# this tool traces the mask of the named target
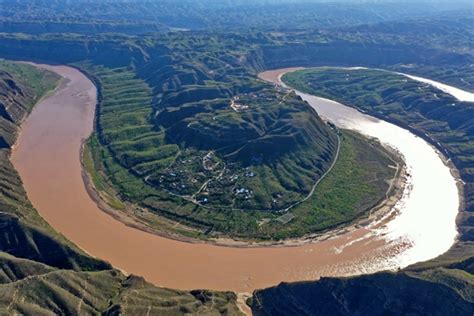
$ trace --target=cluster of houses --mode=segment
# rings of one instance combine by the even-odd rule
[[[246,188],[242,187],[234,189],[234,193],[237,197],[244,198],[246,200],[250,199],[252,195],[252,191]]]

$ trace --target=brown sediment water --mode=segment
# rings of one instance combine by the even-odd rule
[[[272,286],[284,281],[295,281],[316,279],[321,276],[343,275],[377,271],[381,269],[399,267],[390,260],[411,246],[407,241],[386,239],[373,227],[358,228],[330,239],[295,247],[243,248],[224,247],[203,243],[188,243],[165,238],[132,228],[104,213],[90,197],[84,185],[80,159],[81,143],[92,133],[97,93],[93,83],[78,70],[64,66],[35,65],[57,73],[66,79],[56,92],[38,104],[24,123],[15,149],[12,155],[12,161],[23,181],[30,200],[45,220],[66,237],[92,255],[108,261],[116,267],[132,274],[142,275],[149,281],[159,286],[182,289],[202,288],[243,292],[250,292],[257,288]]]

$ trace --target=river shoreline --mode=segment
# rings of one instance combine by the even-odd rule
[[[456,181],[459,193],[459,199],[460,205],[459,207],[458,218],[461,214],[461,212],[465,207],[464,186],[459,171],[452,161],[452,158],[448,151],[438,142],[431,138],[428,134],[424,133],[409,125],[401,121],[388,116],[383,115],[375,111],[368,112],[354,104],[346,103],[345,105],[355,109],[361,113],[369,115],[381,120],[388,122],[405,129],[424,140],[435,149],[439,157],[448,168],[449,168],[452,175]],[[379,68],[353,67],[334,67],[328,66],[328,68],[335,68],[351,70],[364,69],[373,69],[401,75],[413,80],[429,84],[441,90],[446,93],[450,94],[450,92],[446,90],[447,84],[439,83],[443,88],[438,87],[437,82],[421,77]],[[309,69],[313,67],[293,67],[282,70],[286,70],[278,76],[278,80],[286,86],[282,79],[283,76],[288,73],[300,70]],[[325,68],[326,66],[321,67],[314,67],[317,68]],[[325,99],[322,96],[318,98]],[[293,88],[289,87],[289,88],[294,90]],[[458,90],[462,89],[454,88]],[[454,94],[453,96],[457,98]]]
[[[115,219],[130,227],[158,236],[174,240],[193,244],[206,243],[217,246],[239,248],[285,247],[296,247],[311,243],[334,238],[358,228],[366,226],[372,221],[387,217],[404,193],[407,174],[402,155],[391,148],[386,146],[381,145],[396,158],[398,170],[390,182],[395,184],[388,189],[385,198],[353,219],[314,233],[308,234],[300,237],[281,240],[253,240],[234,238],[228,236],[205,238],[201,239],[192,237],[188,237],[178,233],[174,233],[170,231],[157,229],[149,225],[136,216],[132,215],[130,209],[138,209],[142,207],[115,196],[113,196],[121,201],[129,211],[117,210],[107,202],[107,200],[103,193],[95,187],[90,175],[85,166],[83,160],[85,145],[85,139],[81,147],[80,157],[82,168],[82,175],[87,192],[101,210]],[[94,120],[94,129],[93,133],[97,133],[97,118],[102,96],[100,89],[100,83],[92,76],[78,67],[74,67],[86,76],[89,80],[93,82],[97,92],[96,114]],[[155,218],[159,221],[171,222],[173,221],[157,214],[152,214],[145,210],[151,214],[146,214]],[[193,231],[199,231],[199,229],[183,224],[179,224],[182,226]],[[324,177],[317,181],[313,189],[322,181]],[[287,210],[304,201],[302,200],[289,207]],[[117,191],[111,185],[111,191]],[[297,70],[303,68],[294,68]],[[337,157],[333,164],[337,161]]]
[[[363,117],[366,119],[374,118],[378,122],[385,122],[403,129],[425,141],[434,151],[445,167],[447,167],[457,189],[456,194],[458,205],[454,220],[454,227],[455,233],[452,242],[449,247],[444,246],[443,251],[436,254],[439,255],[449,250],[458,241],[459,237],[458,221],[461,217],[464,206],[464,189],[462,180],[460,178],[458,170],[452,161],[448,151],[438,142],[434,141],[431,137],[400,121],[379,114],[372,111],[365,111],[350,103],[344,104],[325,98],[299,91],[286,85],[282,78],[287,73],[305,69],[311,69],[311,67],[292,67],[288,68],[278,69],[259,74],[260,79],[276,84],[281,85],[286,88],[294,91],[307,102],[313,106],[312,102],[317,102],[329,103],[336,107],[340,106],[354,109],[353,115],[359,119]],[[419,81],[433,86],[438,89],[453,96],[459,100],[463,100],[463,98],[472,99],[474,95],[456,88],[427,79],[396,72],[393,73],[407,77],[412,80]],[[406,230],[401,225],[411,225],[407,220],[410,216],[412,220],[421,220],[412,215],[408,215],[403,218],[399,217],[397,224],[390,223],[392,232],[398,226],[399,233]],[[434,256],[426,256],[426,251],[419,249],[419,255],[412,251],[410,255],[421,256],[417,261],[419,262],[431,259]],[[349,70],[368,69],[365,67],[323,67],[314,68],[336,68]],[[340,124],[350,124],[351,120],[344,122],[336,115],[333,119],[333,124],[340,120]],[[321,106],[322,113],[327,112],[327,104]],[[406,262],[410,256],[407,252],[402,260]],[[366,127],[368,135],[373,133],[367,125]],[[322,117],[324,116],[315,106],[315,110],[319,112]],[[423,244],[428,241],[419,240]],[[379,69],[377,70],[391,72],[387,70]],[[357,130],[365,127],[356,127]],[[346,116],[351,114],[344,112]],[[407,266],[414,263],[406,263]],[[425,252],[425,257],[421,254]],[[398,235],[396,231],[394,235]],[[450,88],[453,90],[452,94]]]
[[[362,227],[368,226],[386,217],[391,213],[393,208],[403,195],[406,185],[407,174],[402,157],[397,153],[385,146],[385,150],[390,151],[397,159],[397,171],[391,181],[392,185],[388,188],[385,198],[369,209],[362,213],[354,219],[326,229],[321,231],[302,236],[297,238],[286,239],[279,241],[268,241],[235,239],[227,237],[221,237],[205,239],[201,239],[189,237],[163,230],[155,229],[129,213],[131,208],[141,208],[125,200],[120,200],[129,211],[118,210],[109,205],[106,198],[103,193],[94,186],[91,176],[84,164],[84,160],[85,140],[81,147],[80,157],[82,166],[82,174],[86,189],[90,196],[97,204],[100,209],[117,220],[130,227],[158,236],[182,242],[193,244],[209,244],[217,246],[236,248],[257,248],[280,247],[296,247],[333,238]],[[161,218],[161,216],[153,214],[155,216]]]
[[[314,280],[324,276],[345,276],[390,269],[395,270],[401,266],[388,260],[410,247],[402,241],[388,242],[380,236],[374,227],[355,227],[352,231],[341,230],[341,234],[332,238],[305,243],[299,246],[253,247],[222,247],[207,243],[188,243],[153,235],[125,225],[100,209],[85,188],[81,151],[84,141],[93,130],[97,92],[91,81],[76,69],[61,66],[57,68],[47,66],[51,69],[56,69],[72,79],[67,88],[37,105],[23,127],[24,132],[15,151],[14,164],[23,181],[30,200],[41,215],[60,233],[91,255],[108,261],[114,266],[129,273],[142,275],[149,281],[159,286],[186,290],[197,288],[205,288],[217,290],[230,290],[240,293],[249,293],[256,289],[271,286],[283,282]],[[380,219],[381,227],[398,217],[394,212]]]

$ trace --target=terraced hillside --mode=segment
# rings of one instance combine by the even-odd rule
[[[345,133],[340,159],[334,167],[342,176],[352,164],[361,165],[349,172],[351,177],[345,179],[334,173],[321,184],[322,188],[313,193],[314,185],[333,163],[340,141],[335,132],[320,120],[316,113],[293,93],[275,88],[254,78],[247,67],[229,72],[225,60],[242,63],[233,55],[241,52],[215,51],[216,57],[209,59],[208,53],[197,51],[192,61],[199,66],[184,63],[174,64],[168,50],[159,47],[152,60],[135,71],[128,68],[109,68],[80,64],[95,80],[100,89],[101,99],[97,122],[97,136],[90,140],[86,160],[95,185],[112,206],[133,215],[159,233],[176,233],[190,237],[205,238],[222,234],[245,238],[267,239],[295,237],[336,226],[359,217],[385,197],[389,186],[385,180],[394,177],[395,171],[387,166],[397,164],[375,144],[367,144],[354,135]],[[357,186],[359,191],[344,201],[350,192],[343,188]],[[373,177],[381,180],[367,185],[362,180]],[[170,224],[168,218],[188,226]],[[335,192],[329,183],[338,188]],[[134,203],[129,205],[121,200]],[[178,51],[183,47],[174,47]]]
[[[93,156],[96,165],[123,196],[163,215],[206,229],[210,227],[223,232],[247,233],[249,225],[256,226],[255,218],[263,217],[266,213],[281,209],[301,199],[310,192],[312,185],[329,167],[333,160],[336,143],[335,133],[321,121],[313,111],[294,96],[277,91],[276,100],[270,89],[263,90],[261,82],[247,88],[261,91],[242,94],[239,98],[230,98],[232,91],[204,85],[185,86],[183,90],[171,90],[163,94],[153,107],[152,88],[129,70],[94,67],[87,70],[95,77],[101,88],[102,101],[98,112],[97,129],[100,142],[94,142]],[[168,81],[177,80],[180,75],[173,72]],[[248,210],[247,214],[238,215],[242,210]],[[239,108],[237,101],[246,105]],[[214,86],[226,84],[217,81]],[[233,221],[226,220],[231,216]]]
[[[15,139],[19,124],[39,99],[55,88],[59,81],[58,77],[51,73],[39,70],[27,65],[21,65],[0,61],[0,101],[2,112],[0,124],[4,146],[0,151],[0,225],[2,232],[0,239],[0,314],[25,314],[38,315],[61,314],[146,314],[173,313],[177,314],[190,313],[201,313],[207,315],[236,315],[240,314],[235,304],[236,294],[205,291],[194,291],[188,292],[158,288],[145,282],[142,278],[131,276],[127,277],[107,263],[90,257],[51,228],[39,215],[28,201],[20,179],[9,160],[11,145]]]

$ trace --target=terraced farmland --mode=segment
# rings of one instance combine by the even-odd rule
[[[317,121],[317,117],[308,106],[291,93],[267,88],[238,97],[235,103],[246,105],[238,109],[231,107],[233,100],[222,98],[185,103],[179,106],[154,101],[152,88],[128,69],[112,69],[82,65],[95,79],[101,93],[101,102],[98,111],[96,135],[90,139],[84,160],[95,185],[110,206],[136,217],[158,233],[174,233],[195,238],[205,238],[222,234],[254,239],[275,239],[301,236],[349,221],[361,215],[384,197],[388,186],[385,180],[394,176],[395,172],[386,166],[393,163],[377,145],[364,143],[359,136],[344,132],[340,162],[336,163],[336,171],[321,183],[321,188],[307,201],[294,208],[287,222],[279,220],[283,210],[308,195],[314,183],[335,157],[319,149],[333,146],[334,132]],[[379,183],[365,184],[369,169],[364,163],[371,163],[371,174],[380,174]],[[345,184],[361,189],[352,198],[339,205],[354,190],[345,192]],[[348,179],[338,178],[337,172],[344,174],[355,165],[361,165]],[[253,134],[257,128],[263,128],[262,134]],[[184,225],[173,225],[174,220]],[[313,171],[310,166],[318,167]]]

